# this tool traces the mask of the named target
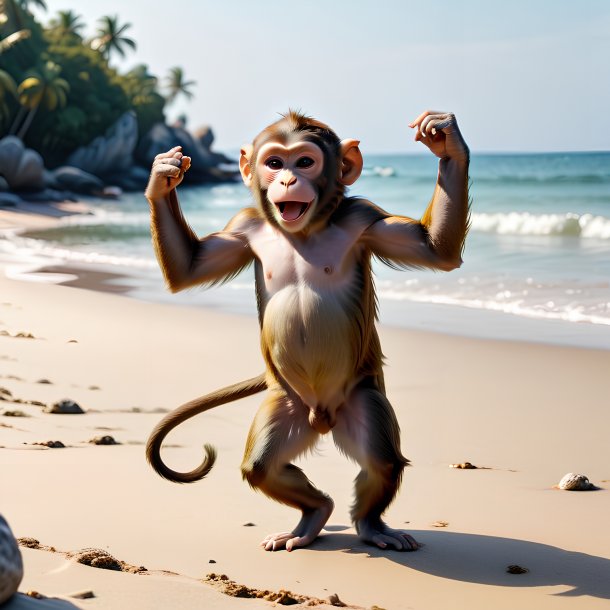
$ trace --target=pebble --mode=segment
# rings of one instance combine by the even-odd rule
[[[44,412],[48,413],[59,414],[82,414],[85,412],[78,403],[70,399],[65,399],[57,402],[45,408]]]
[[[575,491],[585,491],[597,489],[595,485],[591,484],[588,478],[584,474],[567,473],[560,481],[557,487],[562,490]]]

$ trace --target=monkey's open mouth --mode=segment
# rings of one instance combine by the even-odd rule
[[[275,204],[278,209],[283,220],[287,222],[291,222],[300,218],[306,211],[310,204],[306,202],[288,201],[284,202],[280,202]]]

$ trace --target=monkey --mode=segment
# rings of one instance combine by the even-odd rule
[[[315,487],[302,470],[291,462],[313,448],[320,436],[331,432],[337,449],[360,466],[350,515],[359,539],[378,548],[412,552],[420,546],[408,532],[390,527],[381,519],[398,492],[407,460],[401,452],[399,423],[385,392],[383,368],[384,358],[376,328],[377,304],[371,264],[373,257],[396,269],[423,268],[446,271],[459,268],[469,224],[468,170],[470,153],[453,114],[426,110],[409,125],[415,132],[415,140],[424,144],[440,160],[433,197],[420,220],[391,214],[364,198],[345,195],[363,171],[363,159],[357,139],[341,140],[329,126],[292,109],[240,149],[240,174],[255,203],[239,211],[221,231],[199,238],[185,221],[175,192],[192,160],[178,146],[155,157],[145,195],[150,205],[152,241],[168,287],[173,293],[193,286],[224,283],[253,263],[261,348],[265,366],[265,373],[186,403],[163,418],[150,435],[146,451],[148,461],[159,475],[173,482],[190,483],[207,476],[216,460],[216,450],[206,443],[203,463],[187,473],[173,471],[160,458],[161,443],[169,432],[187,419],[222,404],[267,390],[248,433],[241,471],[249,485],[274,500],[299,510],[302,516],[293,531],[270,534],[260,543],[266,551],[304,547],[316,539],[335,508],[331,497]]]

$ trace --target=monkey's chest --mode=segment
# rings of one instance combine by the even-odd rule
[[[267,304],[263,320],[261,340],[264,355],[285,380],[301,397],[307,406],[314,408],[318,406],[330,407],[337,406],[344,401],[347,384],[353,379],[356,365],[356,358],[350,318],[342,305],[340,297],[336,292],[316,290],[305,284],[293,284],[285,287],[273,295]]]

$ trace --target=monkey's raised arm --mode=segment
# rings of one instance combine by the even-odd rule
[[[432,199],[422,218],[419,222],[407,217],[387,215],[380,210],[379,219],[371,224],[363,235],[366,244],[374,254],[389,264],[418,267],[423,266],[448,271],[459,267],[462,262],[461,256],[469,224],[469,206],[468,183],[469,151],[459,131],[455,117],[451,114],[432,113],[428,111],[419,116],[410,126],[417,129],[415,139],[425,144],[440,159],[437,182]]]
[[[173,293],[200,283],[212,284],[225,281],[237,274],[254,259],[245,233],[258,216],[255,210],[245,209],[239,212],[228,224],[223,231],[211,234],[201,239],[197,237],[186,221],[180,208],[176,191],[177,186],[190,166],[190,158],[183,156],[178,147],[156,157],[146,193],[151,209],[151,231],[156,254],[169,288]]]

